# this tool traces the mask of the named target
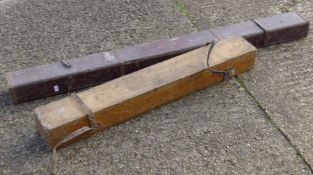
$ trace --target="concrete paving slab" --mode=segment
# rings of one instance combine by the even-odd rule
[[[67,59],[96,52],[120,48],[151,41],[163,38],[167,38],[187,33],[193,31],[192,25],[187,18],[181,15],[175,7],[175,3],[169,3],[165,0],[159,1],[151,1],[143,2],[138,0],[134,1],[122,1],[108,0],[104,1],[98,0],[91,1],[81,0],[68,0],[64,1],[46,0],[27,0],[13,1],[0,1],[1,10],[0,23],[0,81],[4,82],[4,72],[22,69],[34,65],[49,63],[63,59]],[[2,83],[0,85],[0,91],[6,90],[6,83]]]
[[[257,107],[254,102],[233,79],[213,87],[195,93],[183,99],[150,112],[136,119],[109,129],[93,137],[86,139],[59,151],[58,171],[62,174],[200,174],[310,174],[308,170],[294,150],[278,131],[264,118],[262,113]],[[1,160],[1,169],[3,174],[46,174],[51,171],[51,152],[47,151],[34,127],[31,110],[38,104],[30,104],[29,108],[22,105],[14,107],[10,106],[1,111]]]
[[[248,88],[252,93],[266,109],[278,125],[288,136],[293,144],[301,153],[311,166],[313,166],[313,96],[313,63],[313,56],[312,58],[313,49],[312,45],[313,39],[313,32],[311,28],[308,38],[302,40],[268,48],[259,51],[259,57],[257,63],[259,66],[249,74],[243,76]],[[296,9],[301,9],[303,14],[309,21],[313,21],[313,4],[308,1],[302,1],[298,4]]]
[[[252,94],[268,113],[274,122],[290,140],[295,149],[299,151],[310,166],[313,166],[313,107],[313,92],[312,88],[313,82],[312,76],[313,74],[312,55],[313,49],[312,45],[313,39],[312,31],[311,29],[308,38],[302,40],[274,46],[258,50],[258,56],[255,67],[251,72],[239,77],[244,80],[248,89]],[[242,20],[246,20],[257,17],[282,13],[289,11],[296,11],[312,22],[313,20],[313,5],[311,1],[280,0],[274,2],[272,1],[243,0],[239,1],[199,1],[185,2],[186,9],[189,9],[190,18],[199,26],[207,21],[212,26],[238,22],[238,19]],[[203,17],[202,21],[198,19],[199,14]]]
[[[147,113],[141,117],[111,128],[101,133],[72,145],[59,151],[59,174],[66,174],[309,174],[310,171],[286,140],[265,118],[254,102],[233,79],[216,86],[200,91],[178,101]],[[82,1],[74,0],[58,1],[43,0],[15,1],[0,1],[0,64],[1,68],[0,91],[5,91],[6,87],[3,72],[35,65],[86,54],[93,52],[106,50],[190,32],[196,30],[188,19],[179,13],[176,1]],[[52,170],[52,155],[40,138],[35,126],[33,110],[37,107],[65,96],[65,95],[22,104],[16,106],[2,105],[0,112],[0,174],[50,174]]]
[[[211,1],[203,0],[195,0],[191,1],[187,0],[179,0],[175,2],[181,3],[185,8],[189,17],[194,25],[199,29],[212,28],[225,25],[237,23],[257,18],[264,16],[269,16],[277,13],[277,9],[285,9],[285,4],[290,5],[284,0],[273,1],[271,0],[259,0],[261,1],[253,0],[209,0]]]

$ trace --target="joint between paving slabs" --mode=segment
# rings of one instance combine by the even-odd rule
[[[300,150],[293,144],[291,140],[286,133],[285,134],[282,130],[274,120],[272,117],[261,104],[257,99],[249,90],[245,84],[243,80],[242,80],[237,76],[236,75],[235,79],[249,96],[251,97],[257,106],[262,112],[263,113],[265,118],[269,121],[274,128],[278,130],[280,134],[284,137],[289,144],[294,150],[295,151],[297,156],[299,156],[302,161],[309,169],[312,174],[313,174],[313,168],[311,164],[306,160]],[[181,14],[185,16],[198,31],[200,30],[199,28],[193,21],[190,17],[188,11],[184,5],[183,3],[182,3],[178,0],[176,0],[176,5],[181,13]]]
[[[284,137],[289,144],[294,150],[296,153],[296,155],[300,157],[300,158],[303,162],[309,169],[312,174],[313,174],[313,168],[311,164],[306,160],[300,150],[293,144],[291,140],[288,136],[278,125],[274,120],[273,118],[266,110],[261,104],[258,100],[251,92],[247,87],[243,80],[242,80],[237,76],[236,75],[235,79],[240,85],[244,90],[253,100],[257,106],[262,112],[263,113],[265,118],[269,121],[274,128],[278,130],[280,134]]]
[[[183,3],[180,2],[180,0],[175,0],[176,6],[181,14],[186,17],[193,26],[197,31],[201,31],[200,30],[191,18],[188,12],[188,11]]]

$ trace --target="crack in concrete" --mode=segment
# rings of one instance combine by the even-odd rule
[[[197,26],[193,21],[190,16],[187,9],[186,8],[184,4],[179,1],[181,0],[176,0],[175,2],[176,6],[181,14],[187,18],[194,28],[198,31],[200,31],[200,30]]]
[[[297,146],[293,144],[291,140],[288,136],[278,125],[274,120],[273,118],[260,103],[259,101],[251,92],[247,87],[243,81],[239,77],[235,77],[235,79],[249,96],[251,97],[257,106],[263,113],[265,117],[271,124],[274,128],[278,130],[280,134],[284,137],[289,144],[294,150],[296,153],[296,155],[300,157],[300,158],[303,162],[309,169],[312,174],[313,174],[313,168],[311,164],[306,160],[301,152],[297,147]]]
[[[306,160],[300,150],[293,144],[291,140],[288,136],[278,125],[274,120],[273,118],[260,103],[256,97],[252,94],[246,86],[244,82],[238,77],[236,75],[235,79],[240,85],[248,95],[252,98],[254,102],[257,106],[262,112],[263,113],[265,118],[269,121],[274,128],[278,130],[281,135],[285,138],[289,145],[293,148],[296,153],[297,157],[298,155],[302,161],[308,168],[313,175],[313,168],[311,164]],[[190,22],[197,30],[198,31],[200,30],[190,17],[188,11],[184,5],[178,0],[176,0],[176,5],[181,14],[187,18]]]

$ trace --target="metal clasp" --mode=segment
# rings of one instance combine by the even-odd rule
[[[60,60],[61,64],[67,69],[69,69],[73,66],[67,62],[63,60]]]

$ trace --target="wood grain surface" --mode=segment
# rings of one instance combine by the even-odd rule
[[[77,94],[95,115],[96,120],[101,123],[99,127],[86,134],[79,136],[76,140],[93,134],[114,125],[125,121],[135,117],[142,113],[187,95],[196,90],[202,89],[219,82],[224,79],[221,75],[211,73],[207,68],[207,63],[208,45],[146,68],[84,91]],[[35,110],[37,125],[42,136],[46,141],[50,147],[54,146],[63,138],[72,132],[89,124],[86,113],[81,108],[71,97],[68,97],[40,107]],[[256,55],[256,48],[244,39],[240,37],[232,37],[221,40],[215,45],[210,58],[210,64],[212,68],[219,70],[223,70],[227,68],[235,68],[235,75],[244,72],[252,68],[254,64]]]

